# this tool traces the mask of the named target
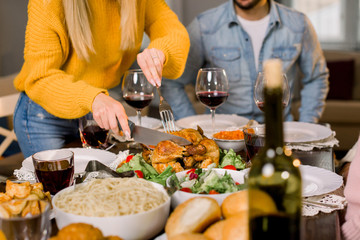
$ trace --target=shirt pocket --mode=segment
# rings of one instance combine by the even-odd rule
[[[234,61],[238,59],[240,59],[241,55],[240,49],[238,48],[228,48],[220,47],[216,47],[212,49],[212,53],[214,60],[225,61]]]
[[[298,53],[296,47],[278,47],[273,49],[272,58],[278,58],[282,60],[283,61],[291,61],[295,59],[297,57]]]
[[[211,66],[224,68],[228,77],[229,81],[237,81],[240,77],[240,65],[241,53],[240,48],[232,47],[215,47],[211,49],[211,53],[210,60],[213,64],[210,65],[213,65]]]

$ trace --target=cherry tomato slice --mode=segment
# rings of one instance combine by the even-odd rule
[[[183,188],[179,190],[186,192],[191,193],[192,193],[192,190],[189,188]]]
[[[223,169],[234,170],[236,170],[235,166],[231,165],[227,165],[223,167]]]
[[[195,170],[194,168],[189,170],[185,173],[188,174],[195,173],[196,168]]]
[[[134,172],[136,173],[138,178],[144,178],[143,172],[140,170],[135,170]]]
[[[128,155],[125,161],[125,163],[127,163],[135,156],[133,155]]]
[[[215,190],[211,190],[210,189],[209,194],[218,194],[220,193]]]

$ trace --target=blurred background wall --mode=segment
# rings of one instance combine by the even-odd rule
[[[27,19],[27,1],[23,0],[0,0],[0,76],[8,75],[19,71],[23,62],[23,52],[24,44],[25,30]]]

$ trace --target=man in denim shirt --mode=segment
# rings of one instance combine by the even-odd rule
[[[198,70],[204,67],[221,67],[225,69],[229,82],[229,96],[226,102],[216,109],[216,113],[231,114],[237,114],[263,123],[263,114],[256,105],[253,98],[254,92],[254,87],[258,72],[262,70],[263,61],[272,58],[280,58],[283,63],[283,71],[287,76],[292,94],[288,105],[285,109],[285,119],[290,122],[293,118],[290,109],[294,91],[301,87],[301,106],[299,110],[300,116],[299,121],[317,123],[322,113],[328,91],[328,78],[329,74],[323,54],[315,32],[309,20],[304,14],[284,6],[271,0],[230,0],[216,8],[208,10],[197,16],[187,28],[191,41],[191,46],[188,57],[186,68],[182,76],[176,80],[163,79],[162,84],[162,94],[172,107],[176,119],[182,118],[196,114],[194,109],[184,89],[186,84],[195,84]]]

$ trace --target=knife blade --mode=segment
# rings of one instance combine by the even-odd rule
[[[137,142],[147,145],[151,145],[156,146],[159,142],[167,140],[170,140],[176,143],[181,146],[189,145],[192,143],[191,142],[181,137],[166,133],[136,125],[130,121],[129,126],[131,130],[131,137]]]
[[[131,132],[131,137],[137,142],[147,145],[151,145],[156,146],[159,142],[167,140],[170,140],[176,143],[181,146],[189,145],[193,143],[184,138],[174,135],[162,132],[148,128],[136,125],[131,121],[129,119],[128,122]]]

